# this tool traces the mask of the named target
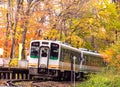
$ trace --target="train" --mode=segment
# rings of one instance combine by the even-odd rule
[[[30,51],[28,60],[29,64],[29,74],[32,76],[40,77],[41,76],[50,77],[60,79],[69,80],[73,78],[75,78],[77,80],[83,77],[84,73],[94,72],[98,72],[102,70],[104,68],[105,64],[105,63],[102,57],[99,53],[87,50],[87,49],[80,48],[76,48],[64,43],[60,41],[44,40],[32,40],[30,43]]]

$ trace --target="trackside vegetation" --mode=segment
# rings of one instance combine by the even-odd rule
[[[106,68],[103,72],[96,74],[92,74],[90,75],[90,79],[86,80],[88,81],[81,82],[81,83],[76,85],[76,87],[120,87],[120,71],[119,71],[114,67],[108,67],[110,68]]]

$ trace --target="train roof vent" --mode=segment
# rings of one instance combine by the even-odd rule
[[[56,40],[56,42],[61,43],[61,41]]]
[[[84,51],[88,51],[88,49],[83,48],[79,48],[79,50]]]
[[[98,53],[98,51],[86,49],[84,48],[79,48],[80,51],[86,51],[91,52]]]

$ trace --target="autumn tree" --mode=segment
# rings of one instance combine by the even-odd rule
[[[99,1],[99,2],[95,0],[93,1],[89,1],[87,4],[86,9],[84,9],[85,14],[81,17],[77,18],[71,18],[70,23],[71,21],[71,28],[74,32],[75,33],[83,39],[84,41],[83,47],[90,49],[97,50],[104,48],[115,41],[115,37],[114,37],[115,35],[114,30],[119,28],[120,23],[118,19],[118,15],[120,14],[117,13],[116,6],[114,3],[110,3],[110,2],[106,0],[104,1]],[[110,35],[113,35],[112,39],[111,37],[110,39]]]
[[[87,2],[87,0],[82,1],[76,0],[77,1],[71,0],[65,0],[55,1],[54,3],[50,3],[53,1],[49,0],[49,2],[47,2],[47,5],[51,6],[49,7],[48,8],[49,16],[50,28],[50,32],[47,33],[48,35],[48,39],[55,40],[60,40],[64,42],[66,42],[72,45],[74,45],[75,47],[79,46],[77,47],[81,47],[82,43],[82,42],[81,38],[76,35],[76,33],[74,33],[74,30],[70,29],[72,25],[71,23],[73,18],[74,20],[76,17],[76,19],[82,16],[83,14],[84,16],[83,8],[82,10],[83,6],[85,6]],[[49,37],[50,33],[51,32],[53,31],[54,33],[55,28],[57,30],[56,32],[57,36],[56,34],[54,38],[54,35],[51,39],[51,37]],[[73,42],[76,42],[80,43],[80,44],[75,46],[75,45],[74,44]],[[71,39],[73,36],[74,38],[74,36],[78,38],[76,39]]]
[[[61,40],[62,42],[66,42],[70,44],[75,47],[84,47],[89,49],[98,50],[102,48],[104,48],[115,41],[115,37],[110,38],[110,35],[116,36],[115,30],[119,30],[120,23],[118,19],[119,18],[118,14],[118,10],[116,10],[116,6],[114,3],[110,3],[107,1],[102,2],[95,0],[89,0],[91,1],[85,0],[26,0],[28,1],[20,0],[16,0],[18,1],[14,2],[11,0],[9,0],[8,9],[9,7],[6,17],[7,21],[6,34],[6,47],[7,49],[8,38],[10,35],[10,39],[12,43],[11,52],[10,58],[13,58],[13,54],[16,49],[18,50],[18,43],[22,43],[23,47],[22,52],[22,56],[24,60],[25,58],[25,51],[26,47],[29,48],[29,46],[30,40],[37,39]],[[117,36],[118,38],[118,34],[117,32]]]
[[[13,24],[12,27],[12,45],[10,54],[10,58],[13,58],[15,50],[15,44],[16,32],[18,21],[18,14],[23,2],[24,1],[18,0],[16,2],[16,6],[14,7],[15,9],[14,14],[15,12],[14,17],[13,19],[15,20],[11,23]],[[13,1],[12,0],[12,2],[13,2]]]
[[[22,50],[22,58],[25,59],[25,52],[26,46],[27,48],[30,42],[30,40],[36,39],[40,39],[38,38],[42,39],[41,36],[44,31],[45,33],[45,29],[46,31],[48,24],[46,27],[46,23],[45,23],[47,19],[46,18],[48,13],[47,12],[44,8],[43,3],[45,1],[37,0],[38,1],[32,0],[27,0],[27,2],[23,4],[22,3],[21,15],[20,13],[21,18],[20,22],[21,24],[22,30],[23,28],[22,33],[21,40],[23,49]]]

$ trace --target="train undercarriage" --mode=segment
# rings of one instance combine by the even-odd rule
[[[35,68],[30,68],[29,71],[30,76],[36,79],[37,78],[38,79],[42,77],[45,78],[49,78],[57,80],[71,81],[74,80],[79,80],[83,78],[83,72],[77,72],[77,73],[73,71],[62,71],[53,69],[39,68],[41,69]]]

